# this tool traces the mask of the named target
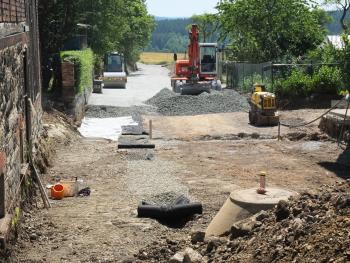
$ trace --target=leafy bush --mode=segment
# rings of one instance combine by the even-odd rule
[[[302,71],[298,69],[293,70],[288,78],[284,79],[279,79],[275,80],[274,85],[273,91],[282,97],[303,97],[308,96],[314,93],[323,94],[329,94],[334,95],[338,93],[341,88],[342,84],[342,76],[341,71],[338,67],[323,66],[316,71],[315,71],[313,75],[309,75]]]
[[[287,79],[283,80],[279,80],[275,82],[274,88],[274,92],[276,92],[279,96],[286,97],[300,97],[308,95],[312,87],[312,78],[301,71],[299,70],[293,70],[291,74]]]
[[[341,88],[342,84],[342,74],[340,69],[335,67],[323,66],[314,74],[314,75],[312,79],[312,93],[329,94],[336,95]]]
[[[77,93],[83,92],[87,88],[91,88],[93,84],[92,83],[94,64],[94,55],[91,49],[84,49],[86,50],[72,51],[64,51],[60,53],[62,61],[69,61],[74,63],[75,73],[75,88]]]
[[[304,62],[313,62],[315,61],[323,63],[339,63],[340,60],[341,62],[341,56],[342,50],[337,49],[331,44],[327,44],[323,46],[321,46],[309,52],[306,57],[307,61]]]

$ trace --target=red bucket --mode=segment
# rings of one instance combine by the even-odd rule
[[[58,200],[60,200],[64,198],[64,186],[61,184],[58,184],[54,185],[51,189],[51,198]]]

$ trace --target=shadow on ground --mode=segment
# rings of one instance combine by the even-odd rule
[[[344,150],[339,156],[336,162],[322,162],[318,163],[319,165],[328,170],[334,173],[339,177],[346,180],[346,179],[350,179],[350,148]]]
[[[185,218],[176,220],[166,219],[155,219],[157,222],[169,228],[174,229],[181,229],[185,227],[188,222],[193,221],[197,218],[194,216],[193,216]]]

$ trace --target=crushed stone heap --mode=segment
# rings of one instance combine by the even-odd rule
[[[161,115],[170,116],[174,116],[195,115],[213,113],[221,113],[230,112],[245,111],[249,109],[247,98],[241,95],[237,92],[233,90],[225,90],[221,92],[213,91],[209,94],[207,93],[203,93],[198,96],[182,95],[177,94],[166,88],[156,94],[156,95],[145,102],[146,104],[154,106]]]

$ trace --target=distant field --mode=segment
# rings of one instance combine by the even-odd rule
[[[147,64],[153,64],[160,65],[164,65],[173,63],[173,53],[169,53],[153,52],[143,52],[140,57],[140,62]],[[184,59],[185,55],[185,54],[178,53],[178,59]]]

